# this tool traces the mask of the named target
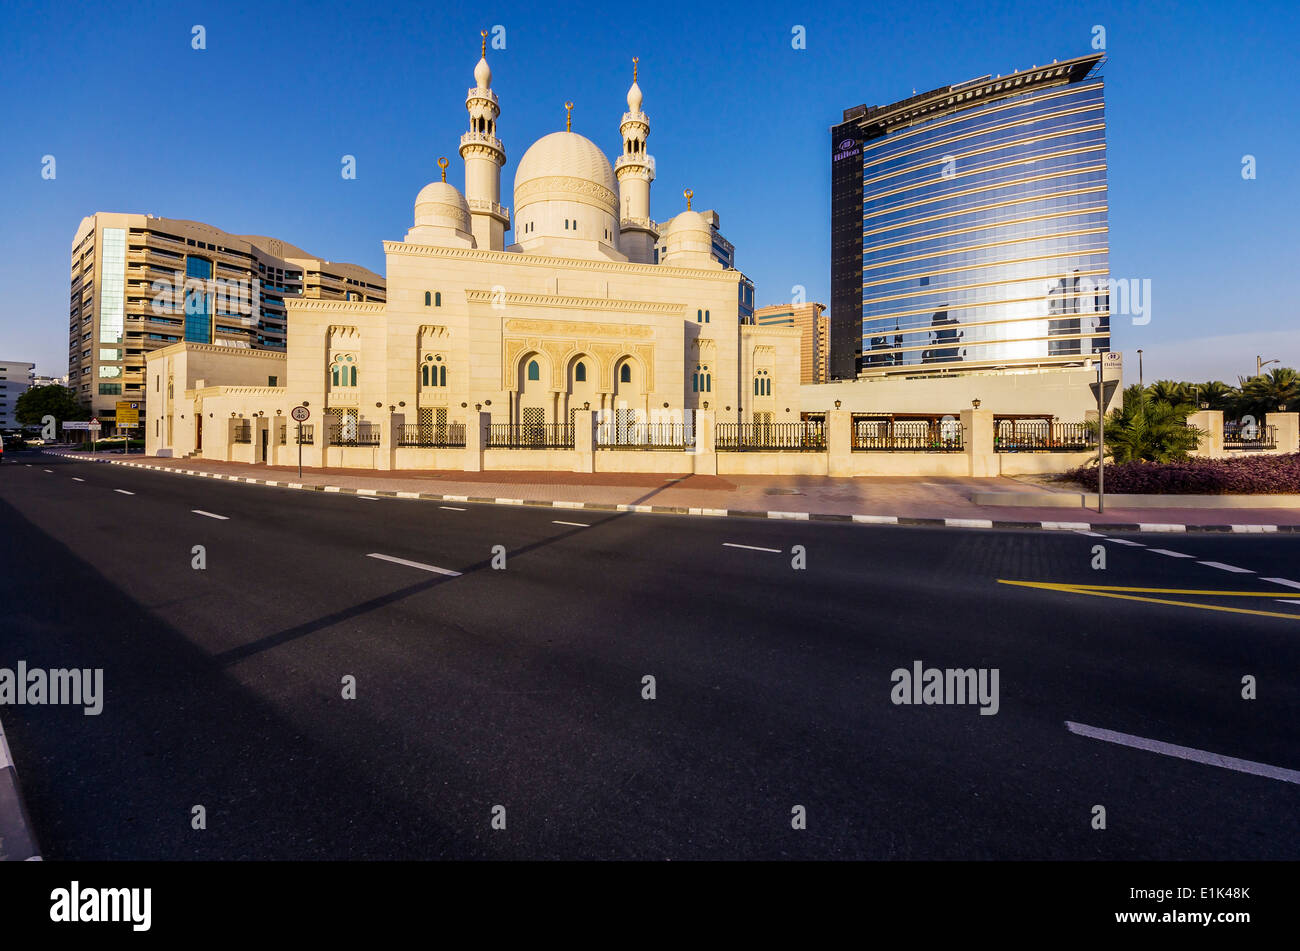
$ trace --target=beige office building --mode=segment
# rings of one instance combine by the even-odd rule
[[[812,302],[800,304],[782,304],[759,308],[754,313],[754,324],[761,326],[784,326],[797,328],[801,343],[800,383],[804,385],[826,381],[828,319],[823,315],[825,305]]]
[[[234,235],[200,222],[143,215],[99,212],[82,219],[72,243],[69,313],[68,385],[89,410],[108,424],[114,417],[117,400],[143,400],[145,356],[155,349],[186,341],[231,348],[285,352],[287,334],[286,300],[301,298],[380,303],[387,298],[382,276],[357,265],[326,261],[282,240],[259,235]]]

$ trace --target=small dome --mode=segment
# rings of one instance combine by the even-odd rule
[[[474,75],[477,86],[477,88],[486,89],[490,88],[492,74],[485,57],[480,59],[474,70]]]
[[[597,206],[612,215],[617,215],[618,185],[611,164],[602,150],[588,139],[576,133],[566,131],[551,133],[538,140],[524,154],[519,163],[514,182],[516,210],[536,200],[561,199],[578,201]]]
[[[406,240],[415,243],[439,244],[447,242],[460,245],[473,242],[470,212],[467,203],[459,191],[449,183],[438,181],[426,185],[417,196],[414,209],[414,225],[408,233]]]
[[[627,92],[627,102],[630,112],[636,113],[641,111],[643,99],[642,93],[637,82],[635,80]]]
[[[693,210],[686,210],[674,217],[663,230],[662,238],[666,252],[662,262],[672,266],[715,268],[723,267],[712,255],[712,228],[701,213]]]
[[[711,226],[701,213],[693,210],[688,210],[682,212],[670,220],[663,233],[665,239],[675,235],[684,236],[692,232],[708,236],[711,243],[712,231]]]

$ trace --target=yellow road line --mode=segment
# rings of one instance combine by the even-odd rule
[[[1074,585],[1062,583],[1032,582],[999,579],[997,583],[1070,593],[1214,611],[1296,620],[1300,620],[1300,614],[1266,611],[1139,596],[1135,594],[1125,594],[1117,592],[1144,592],[1154,594],[1183,594],[1220,597],[1267,597],[1277,599],[1285,597],[1285,592],[1244,592],[1177,589],[1151,589],[1104,586]]]

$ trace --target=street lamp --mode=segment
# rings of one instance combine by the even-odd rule
[[[972,400],[972,407],[977,410],[978,410],[981,404],[981,400],[977,398]]]
[[[1261,375],[1263,366],[1276,363],[1280,363],[1279,359],[1262,360],[1261,356],[1257,355],[1257,368],[1256,375],[1257,377]]]
[[[1141,390],[1143,387],[1143,350],[1140,348],[1136,351],[1139,358],[1139,384]]]

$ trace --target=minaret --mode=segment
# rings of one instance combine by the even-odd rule
[[[500,111],[496,95],[491,89],[491,71],[486,61],[486,31],[482,31],[481,57],[474,71],[476,86],[468,90],[466,105],[470,122],[470,130],[461,136],[460,154],[465,163],[465,181],[464,194],[471,213],[472,229],[477,248],[504,251],[504,236],[509,227],[509,211],[500,204],[500,171],[506,160],[504,146],[496,136],[496,121]]]
[[[653,263],[658,232],[650,216],[650,185],[655,176],[655,160],[645,151],[650,122],[641,109],[642,94],[637,81],[638,57],[633,57],[634,73],[633,82],[627,93],[628,112],[624,113],[620,126],[623,148],[614,168],[619,185],[620,219],[619,249],[632,262]]]

